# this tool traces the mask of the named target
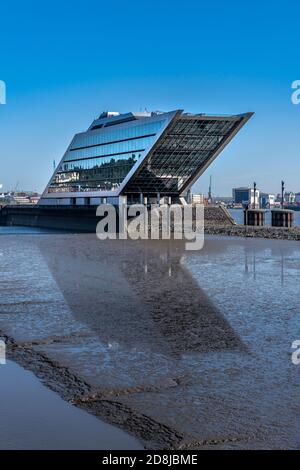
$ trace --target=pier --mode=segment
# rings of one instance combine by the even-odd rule
[[[290,210],[282,209],[278,209],[276,210],[272,210],[272,226],[277,227],[287,227],[289,228],[293,226],[294,216],[294,211]]]
[[[244,214],[244,225],[257,226],[264,226],[265,222],[265,214],[264,210],[258,209],[245,209]]]

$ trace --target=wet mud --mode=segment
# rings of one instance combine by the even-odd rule
[[[44,234],[40,235],[2,235],[0,289],[0,336],[6,340],[9,357],[34,372],[37,377],[71,403],[133,434],[147,448],[181,449],[240,448],[299,448],[299,410],[298,401],[300,370],[291,363],[291,342],[300,338],[300,322],[295,287],[300,276],[300,249],[296,242],[207,238],[204,249],[198,252],[186,252],[181,242],[146,241],[142,242],[118,241],[99,242],[94,235]]]

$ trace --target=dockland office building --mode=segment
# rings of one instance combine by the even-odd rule
[[[114,112],[104,112],[93,122],[86,132],[76,134],[55,171],[40,200],[39,205],[98,205],[102,203],[118,204],[120,201],[130,203],[159,203],[163,202],[174,203],[184,202],[191,187],[253,114],[251,113],[228,116],[210,116],[202,114],[189,114],[179,110],[167,113],[153,112],[118,114]]]

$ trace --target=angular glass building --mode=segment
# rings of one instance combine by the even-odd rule
[[[210,116],[202,114],[189,114],[179,110],[167,113],[153,112],[120,114],[113,112],[102,113],[91,125],[87,131],[75,135],[45,190],[38,204],[45,205],[98,205],[102,203],[118,204],[119,200],[129,203],[146,202],[150,203],[159,202],[166,198],[171,202],[178,202],[185,197],[190,188],[253,114],[251,113],[229,116]]]

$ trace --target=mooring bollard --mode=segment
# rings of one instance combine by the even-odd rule
[[[294,216],[294,211],[290,210],[282,209],[278,209],[276,210],[272,210],[272,226],[275,227],[287,227],[289,228],[293,226]]]
[[[265,222],[265,211],[260,209],[248,209],[244,210],[244,225],[255,226],[264,226]]]

